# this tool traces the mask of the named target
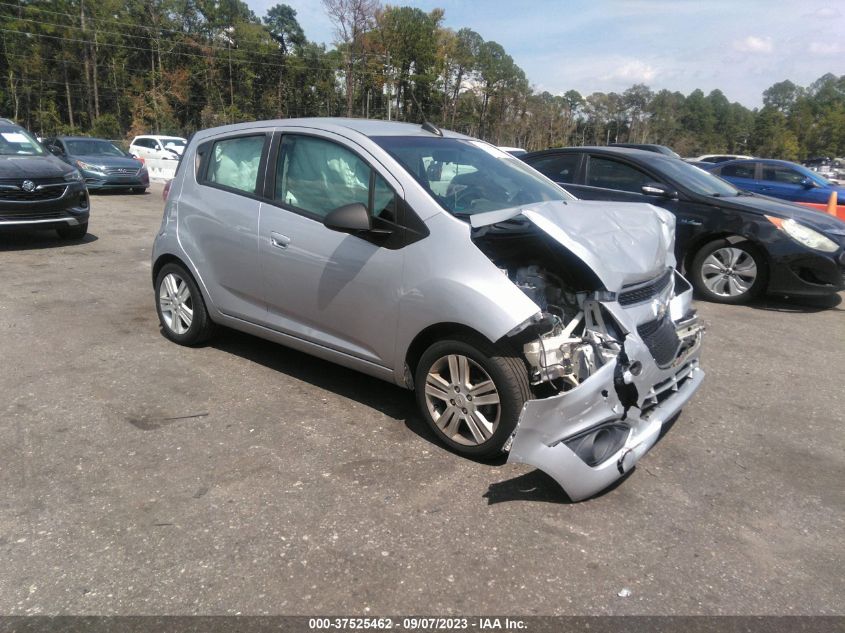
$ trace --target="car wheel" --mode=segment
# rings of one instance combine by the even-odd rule
[[[704,245],[696,254],[693,260],[691,274],[693,284],[702,297],[714,302],[736,304],[748,302],[762,291],[766,284],[766,269],[764,257],[756,246],[747,241],[732,243],[726,239],[718,239]]]
[[[515,428],[523,405],[531,396],[527,373],[524,363],[515,353],[494,346],[479,337],[456,336],[433,344],[424,352],[417,366],[415,378],[417,402],[423,416],[437,437],[456,452],[473,457],[485,458],[498,455]]]
[[[204,342],[212,336],[215,326],[209,316],[201,294],[191,275],[180,264],[170,263],[162,267],[157,276],[155,287],[157,312],[164,335],[170,340],[182,345],[191,346]]]
[[[131,189],[132,194],[143,194],[146,192],[146,188],[140,187],[136,187]]]
[[[87,234],[88,228],[88,223],[86,222],[79,225],[56,229],[60,238],[64,240],[78,240],[83,238]]]

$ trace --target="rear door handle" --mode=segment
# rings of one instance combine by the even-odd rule
[[[275,247],[282,249],[287,248],[290,243],[290,238],[284,235],[275,232],[271,232],[270,235],[271,244]]]

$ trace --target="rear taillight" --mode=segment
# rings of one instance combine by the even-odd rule
[[[166,182],[166,183],[163,190],[162,195],[164,201],[166,202],[168,198],[173,180],[171,179]]]

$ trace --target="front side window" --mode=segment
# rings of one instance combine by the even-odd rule
[[[580,154],[559,154],[561,155],[545,156],[533,160],[529,163],[535,169],[555,182],[566,183],[574,183],[577,169],[579,164]]]
[[[596,156],[591,156],[589,161],[587,182],[589,186],[627,192],[642,193],[642,187],[654,180],[636,168],[614,160]]]
[[[335,209],[349,204],[362,203],[373,213],[373,208],[370,204],[370,189],[371,167],[355,154],[336,143],[315,137],[284,134],[276,167],[274,199],[284,204],[304,211],[322,219]],[[387,200],[394,194],[382,180],[382,192],[376,191],[375,211],[377,215],[392,203]]]
[[[0,129],[0,155],[44,155],[45,151],[39,142],[31,135],[26,131],[21,128],[13,127],[4,127]]]
[[[258,178],[259,166],[265,142],[265,134],[254,136],[230,138],[214,142],[209,159],[208,169],[206,178],[207,182],[252,194],[256,193]]]
[[[782,167],[772,167],[764,164],[763,171],[763,180],[777,182],[783,184],[787,184],[798,185],[806,177],[793,169]]]
[[[412,177],[423,186],[442,208],[457,217],[547,201],[562,201],[574,199],[571,195],[548,181],[520,160],[483,142],[468,139],[413,136],[383,136],[370,138],[397,160]]]

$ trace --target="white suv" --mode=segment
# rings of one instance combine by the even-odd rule
[[[129,153],[138,158],[143,160],[150,174],[150,178],[165,180],[173,178],[179,161],[187,143],[185,138],[172,136],[150,135],[142,135],[134,138],[129,148]]]

